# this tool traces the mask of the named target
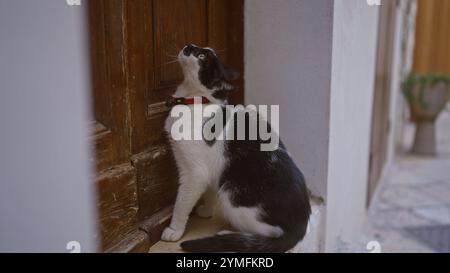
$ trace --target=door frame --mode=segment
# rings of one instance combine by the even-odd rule
[[[383,172],[385,168],[387,158],[389,142],[389,135],[391,128],[390,113],[391,87],[393,68],[393,63],[395,40],[397,9],[397,1],[386,1],[380,8],[379,18],[378,37],[376,72],[374,90],[370,148],[369,159],[368,189],[367,191],[367,206],[369,206],[373,196],[382,177]]]

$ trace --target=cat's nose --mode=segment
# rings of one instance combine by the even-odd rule
[[[189,44],[185,46],[183,50],[183,54],[186,56],[190,56],[194,49],[194,46],[191,44]]]

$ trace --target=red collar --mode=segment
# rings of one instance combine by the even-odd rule
[[[192,105],[196,103],[195,98],[201,98],[201,104],[206,104],[210,103],[210,100],[207,98],[203,96],[201,97],[192,97],[188,98],[182,97],[175,97],[171,96],[166,102],[166,106],[168,107],[172,107],[176,105]]]

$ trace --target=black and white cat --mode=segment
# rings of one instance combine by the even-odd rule
[[[165,128],[168,133],[171,145],[179,172],[179,189],[170,226],[165,229],[162,235],[163,241],[177,241],[182,237],[190,214],[201,197],[203,202],[195,208],[197,215],[204,217],[211,217],[217,200],[225,217],[238,232],[220,232],[216,236],[195,240],[182,242],[181,246],[185,251],[194,252],[284,252],[294,247],[305,235],[311,211],[308,194],[303,175],[288,154],[284,145],[280,142],[278,149],[266,152],[260,150],[261,140],[217,140],[212,142],[204,140],[178,140],[171,129],[176,119],[170,116],[166,120]],[[227,95],[233,88],[231,81],[237,78],[237,73],[223,66],[213,49],[187,45],[179,52],[178,59],[183,71],[184,81],[178,87],[174,95],[172,112],[180,105],[194,107],[189,101],[194,97],[202,97],[203,103],[224,106],[227,102]],[[193,125],[193,130],[202,130],[204,120]],[[204,119],[200,115],[192,118]]]

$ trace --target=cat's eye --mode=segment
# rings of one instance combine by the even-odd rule
[[[200,54],[199,53],[198,58],[202,60],[205,59],[205,54]]]

